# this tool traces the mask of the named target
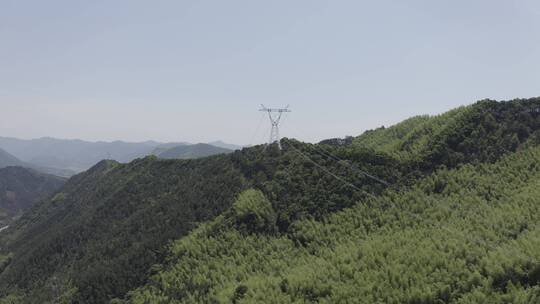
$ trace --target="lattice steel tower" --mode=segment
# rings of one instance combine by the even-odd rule
[[[280,149],[281,149],[280,139],[279,132],[279,125],[282,115],[287,112],[292,112],[288,109],[288,105],[284,108],[280,108],[276,109],[268,108],[263,105],[261,105],[261,109],[259,111],[267,112],[271,123],[271,130],[270,135],[269,144],[277,143]],[[273,113],[277,113],[274,117]]]

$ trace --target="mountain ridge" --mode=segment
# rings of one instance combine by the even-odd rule
[[[507,243],[509,236],[525,237],[528,209],[533,208],[540,136],[540,114],[526,111],[540,106],[540,98],[504,102],[482,101],[448,114],[427,119],[397,132],[382,129],[360,135],[349,144],[307,144],[291,139],[282,139],[282,151],[275,145],[254,147],[201,159],[169,160],[150,156],[125,164],[108,161],[72,178],[55,197],[36,206],[15,223],[7,235],[0,236],[1,255],[9,257],[0,269],[0,296],[19,297],[23,303],[61,298],[82,303],[114,303],[237,302],[269,299],[311,302],[347,299],[347,295],[360,299],[366,295],[352,292],[353,272],[346,272],[351,265],[330,259],[328,255],[310,257],[316,253],[332,252],[332,243],[345,251],[335,253],[345,262],[356,256],[385,259],[392,256],[376,250],[367,252],[350,244],[361,244],[364,238],[387,249],[394,244],[404,244],[414,233],[429,235],[431,228],[438,239],[436,243],[415,240],[415,244],[435,251],[434,256],[447,256],[457,263],[463,262],[445,241],[434,222],[453,225],[465,234],[480,228],[460,219],[478,199],[480,211],[493,214],[484,225],[494,225],[501,220],[500,213],[513,204],[500,209],[492,208],[507,194],[514,200],[521,190],[532,195],[510,213],[509,234],[497,229],[497,238]],[[447,280],[458,276],[453,272],[447,277],[432,277],[428,271],[417,275],[433,280],[435,285],[417,286],[409,293],[385,293],[395,285],[385,286],[381,280],[388,271],[363,263],[381,289],[371,295],[373,301],[410,302],[432,301],[475,296]],[[479,277],[472,272],[470,280],[512,282],[511,270],[498,272],[488,267]],[[235,263],[254,268],[275,265],[279,271],[270,273],[267,267],[255,275],[246,268],[228,269],[222,267],[222,252],[229,252]],[[492,188],[489,183],[492,179],[501,185],[512,183],[517,192],[505,192],[504,187]],[[314,267],[319,263],[321,274],[336,282],[332,286],[322,283]],[[413,260],[388,259],[394,267],[420,262]],[[421,214],[428,209],[428,221],[416,224],[414,214]],[[304,265],[289,252],[299,252],[311,262]],[[286,268],[299,271],[285,273],[279,261],[292,261]],[[466,189],[474,199],[459,204]],[[439,201],[452,205],[450,211],[437,208]],[[473,287],[485,287],[481,292],[494,292],[490,286],[473,283]],[[492,294],[485,297],[514,296],[513,288],[505,294]],[[347,231],[359,231],[358,238],[349,240]],[[332,217],[339,217],[345,225],[331,224]],[[464,240],[460,250],[475,250]],[[194,269],[193,276],[184,276],[189,265]],[[401,228],[412,233],[402,239]],[[206,264],[223,271],[211,272]],[[335,277],[352,278],[343,283]],[[414,270],[408,280],[416,281]],[[435,261],[450,270],[444,261]],[[331,272],[334,266],[344,272]],[[63,288],[54,289],[59,281]]]

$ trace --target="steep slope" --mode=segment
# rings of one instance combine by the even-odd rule
[[[197,229],[188,236],[175,242],[164,265],[153,268],[158,270],[147,285],[131,293],[129,303],[391,303],[537,303],[540,299],[540,193],[540,147],[536,146],[506,157],[495,164],[468,166],[453,170],[441,170],[429,177],[421,180],[405,192],[390,191],[379,197],[361,201],[355,207],[334,214],[321,221],[307,219],[298,221],[291,232],[284,235],[275,233],[275,210],[261,192],[250,190],[240,195],[230,211]]]
[[[404,123],[412,126],[411,130],[403,127],[402,123],[387,129],[380,129],[366,133],[355,140],[354,144],[359,146],[366,147],[385,153],[402,160],[413,163],[421,169],[426,170],[442,165],[452,167],[472,161],[492,162],[505,153],[516,151],[518,147],[528,140],[533,139],[537,141],[540,137],[540,123],[538,119],[540,112],[539,97],[530,99],[518,99],[506,102],[498,102],[490,100],[483,100],[471,106],[459,108],[438,116],[418,119]]]
[[[18,166],[23,165],[23,162],[18,159],[14,156],[1,149],[0,150],[0,168],[2,168],[10,166]]]
[[[155,267],[155,274],[146,286],[131,292],[126,303],[303,303],[307,302],[404,303],[537,303],[540,299],[540,226],[540,187],[540,99],[533,99],[499,103],[487,101],[434,118],[433,122],[423,121],[410,132],[381,132],[379,142],[399,141],[379,152],[392,155],[409,165],[412,172],[429,172],[422,178],[408,180],[409,186],[390,187],[380,195],[360,199],[354,207],[316,219],[299,219],[284,233],[279,233],[277,220],[282,212],[270,196],[252,189],[239,196],[233,207],[213,221],[202,226],[172,246],[166,263]],[[358,150],[358,144],[341,149],[348,152]]]
[[[352,194],[351,189],[344,189],[341,184],[324,175],[317,167],[311,166],[290,150],[285,156],[275,148],[258,147],[241,152],[195,160],[160,160],[150,157],[125,165],[110,163],[101,163],[90,171],[74,177],[66,185],[53,199],[38,206],[18,221],[16,226],[0,242],[5,249],[3,253],[12,257],[0,276],[0,291],[24,294],[27,301],[39,299],[42,303],[55,297],[56,292],[66,296],[71,295],[81,303],[103,303],[108,299],[123,296],[128,290],[146,282],[148,268],[153,264],[163,261],[163,250],[168,241],[184,236],[200,222],[212,219],[230,206],[238,193],[252,185],[258,185],[274,192],[277,204],[283,207],[283,212],[278,219],[281,229],[286,229],[294,219],[311,212],[315,215],[331,210],[342,208]],[[273,178],[277,175],[289,179],[312,176],[301,185]],[[328,194],[337,199],[334,204],[322,206]],[[383,165],[374,165],[371,171],[378,171]],[[63,287],[60,291],[54,287],[60,281]],[[366,188],[373,184],[366,180]],[[290,169],[291,163],[299,163]],[[315,189],[314,185],[325,182]]]
[[[156,155],[161,158],[172,159],[188,159],[205,157],[220,154],[229,153],[233,151],[228,149],[218,147],[208,144],[198,143],[200,144],[188,145],[182,145],[173,147],[164,151],[163,151]]]
[[[432,208],[425,200],[415,204],[415,195],[437,197],[413,190],[427,183],[430,177],[458,172],[471,174],[483,166],[497,166],[513,153],[533,153],[525,159],[537,157],[533,150],[540,142],[540,98],[507,102],[484,101],[439,117],[421,122],[419,131],[380,134],[382,142],[391,143],[385,149],[377,149],[377,145],[305,144],[292,140],[283,140],[281,152],[276,146],[248,148],[229,154],[194,160],[161,160],[150,157],[124,165],[104,161],[88,172],[72,178],[54,198],[37,206],[0,240],[3,255],[8,256],[0,269],[0,296],[21,297],[22,303],[48,302],[104,303],[115,297],[123,298],[127,291],[146,283],[151,264],[155,273],[163,269],[163,277],[153,277],[151,284],[132,294],[133,302],[148,296],[179,298],[184,301],[209,298],[230,299],[231,288],[237,301],[251,293],[253,286],[234,285],[251,276],[237,271],[238,277],[228,282],[228,273],[221,273],[220,250],[246,244],[245,258],[233,256],[236,267],[252,264],[252,250],[296,261],[288,250],[326,253],[328,240],[309,236],[312,230],[328,222],[337,211],[353,224],[343,226],[346,230],[365,222],[366,240],[382,236],[391,238],[398,228],[415,228],[411,213],[421,213],[423,207]],[[173,239],[180,239],[205,221],[214,220],[217,236],[222,229],[227,233],[220,244],[200,240],[202,255],[194,251],[191,267],[199,271],[197,262],[208,258],[210,272],[187,278],[172,272],[169,282],[169,267],[190,252],[183,249],[171,253],[165,261],[166,244]],[[318,275],[305,265],[307,279],[295,299],[324,300],[334,294],[331,288],[320,288],[307,278]],[[336,225],[329,225],[324,237],[344,239],[355,231],[342,230]],[[448,181],[435,179],[433,187],[435,193],[454,192],[464,186],[447,188]],[[335,264],[324,264],[324,259],[305,256],[310,263],[321,263],[322,276]],[[256,275],[271,278],[283,271],[277,264],[275,273],[263,268]],[[392,208],[391,200],[406,206],[410,200],[412,210]],[[450,214],[435,209],[434,218],[440,221]],[[270,242],[268,248],[252,244],[253,239]],[[464,215],[459,201],[452,201],[458,214]],[[258,189],[242,196],[231,206],[240,193],[249,188]],[[224,288],[206,280],[223,279]],[[288,290],[289,281],[280,281],[279,289]],[[431,225],[424,225],[425,230],[413,232],[429,234]],[[384,260],[385,256],[378,252],[373,252],[374,258]],[[341,210],[361,208],[365,214]],[[473,183],[475,179],[464,179],[463,185]],[[261,256],[261,267],[267,267],[267,261]],[[469,163],[473,171],[461,171]],[[485,202],[493,202],[489,191]],[[296,247],[290,247],[286,240],[292,240]],[[465,226],[473,232],[478,226]],[[506,193],[493,192],[504,198]],[[300,269],[295,276],[302,278]],[[415,243],[422,247],[430,244]]]
[[[0,220],[0,226],[15,217],[20,215],[39,201],[46,198],[59,189],[64,184],[65,180],[55,176],[39,173],[31,169],[20,167],[7,167],[0,169],[0,212],[6,215],[3,221]]]
[[[468,115],[477,112],[481,112],[480,108],[482,103],[471,106],[458,108],[440,115],[434,116],[419,116],[408,119],[396,125],[386,128],[382,127],[375,130],[368,131],[355,139],[353,143],[358,146],[367,147],[379,151],[391,154],[400,158],[408,158],[417,155],[421,150],[429,148],[429,140],[436,136],[440,136],[441,132],[446,132],[461,122],[468,120]]]
[[[122,295],[130,288],[144,282],[148,267],[160,259],[161,251],[169,239],[181,237],[200,222],[214,217],[231,204],[235,194],[243,188],[243,179],[229,163],[218,158],[208,159],[204,162],[188,161],[160,161],[150,157],[125,165],[107,161],[101,162],[89,171],[74,177],[51,200],[37,206],[14,224],[12,233],[1,240],[2,247],[7,247],[14,257],[0,276],[0,292],[7,290],[7,286],[17,286],[17,289],[31,290],[27,299],[42,303],[54,296],[52,285],[56,280],[65,284],[62,292],[69,292],[71,286],[76,290],[79,301],[89,303],[104,303],[107,298]]]
[[[428,124],[436,118],[425,115],[423,116],[418,116],[410,118],[395,125],[388,128],[384,127],[384,126],[374,130],[370,130],[359,136],[354,139],[354,144],[365,147],[375,149],[379,151],[392,152],[399,150],[399,147],[408,135],[415,132],[417,133],[422,129],[421,126]],[[445,117],[440,116],[439,121],[445,121]]]

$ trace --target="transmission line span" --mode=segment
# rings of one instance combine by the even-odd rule
[[[292,112],[288,109],[288,105],[284,108],[268,108],[261,104],[261,109],[258,111],[267,112],[268,116],[271,123],[271,129],[270,136],[268,144],[270,145],[277,142],[279,149],[281,149],[281,146],[279,132],[279,124],[281,120],[283,113]]]
[[[386,186],[399,190],[399,188],[391,183],[384,180],[359,168],[359,167],[350,161],[349,160],[345,160],[337,156],[324,148],[322,144],[315,144],[310,146],[319,154],[329,158],[337,162],[348,166],[354,171],[358,172],[366,177]],[[294,129],[297,136],[300,134],[297,129]]]
[[[289,143],[288,148],[290,148],[294,151],[308,160],[312,163],[317,167],[346,185],[356,190],[366,194],[371,197],[373,198],[377,198],[376,196],[358,187],[344,178],[333,173],[328,169],[322,165],[321,165],[302,152],[291,144],[290,145]]]
[[[370,179],[389,187],[396,187],[390,183],[359,168],[359,167],[347,160],[342,159],[334,155],[327,150],[323,148],[320,146],[316,146],[314,145],[315,150],[320,154],[330,158],[334,160],[339,163],[340,162],[345,164],[349,166],[354,171],[356,171],[360,173]]]
[[[430,225],[434,228],[438,228],[455,235],[458,235],[467,240],[479,245],[483,245],[487,247],[491,250],[495,250],[497,247],[487,242],[487,241],[461,231],[460,231],[449,225],[444,225],[434,220],[406,209],[406,206],[400,206],[400,208],[391,200],[385,200],[385,203],[389,205],[391,209],[403,212],[420,221],[423,221]],[[324,166],[319,164],[294,146],[293,144],[289,144],[287,147],[292,149],[295,152],[307,159],[317,167],[346,185],[356,190],[365,194],[369,197],[376,201],[381,199],[379,197],[358,187],[344,178],[333,173]],[[440,204],[430,197],[424,198],[431,202],[433,207],[437,207],[441,206],[445,209],[451,211],[449,207]],[[525,257],[524,253],[518,252],[521,257]],[[286,169],[291,175],[290,171]]]

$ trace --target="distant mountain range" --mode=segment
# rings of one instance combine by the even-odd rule
[[[109,159],[124,163],[152,154],[158,155],[172,148],[192,146],[192,144],[183,142],[173,143],[163,143],[152,141],[133,143],[120,141],[106,142],[101,141],[95,142],[90,142],[76,139],[72,140],[57,139],[48,137],[28,140],[4,137],[0,137],[0,148],[14,157],[10,157],[4,153],[0,153],[0,167],[11,165],[19,165],[34,168],[47,173],[68,176],[86,170],[103,159]],[[215,154],[210,151],[218,151],[215,153],[225,153],[225,151],[216,148],[223,148],[231,150],[241,149],[240,146],[225,143],[221,141],[216,141],[206,145],[214,147],[207,147],[203,148],[197,145],[192,148],[184,148],[191,151],[181,157],[195,158]]]
[[[154,149],[151,154],[154,155],[158,156],[162,153],[172,148],[192,145],[189,143],[184,143],[180,142],[182,143],[169,143],[161,144]]]
[[[33,163],[24,162],[19,159],[13,155],[0,148],[0,169],[5,167],[16,166],[33,169],[43,173],[63,177],[69,177],[75,174],[76,172],[68,169],[54,168],[32,164]]]

